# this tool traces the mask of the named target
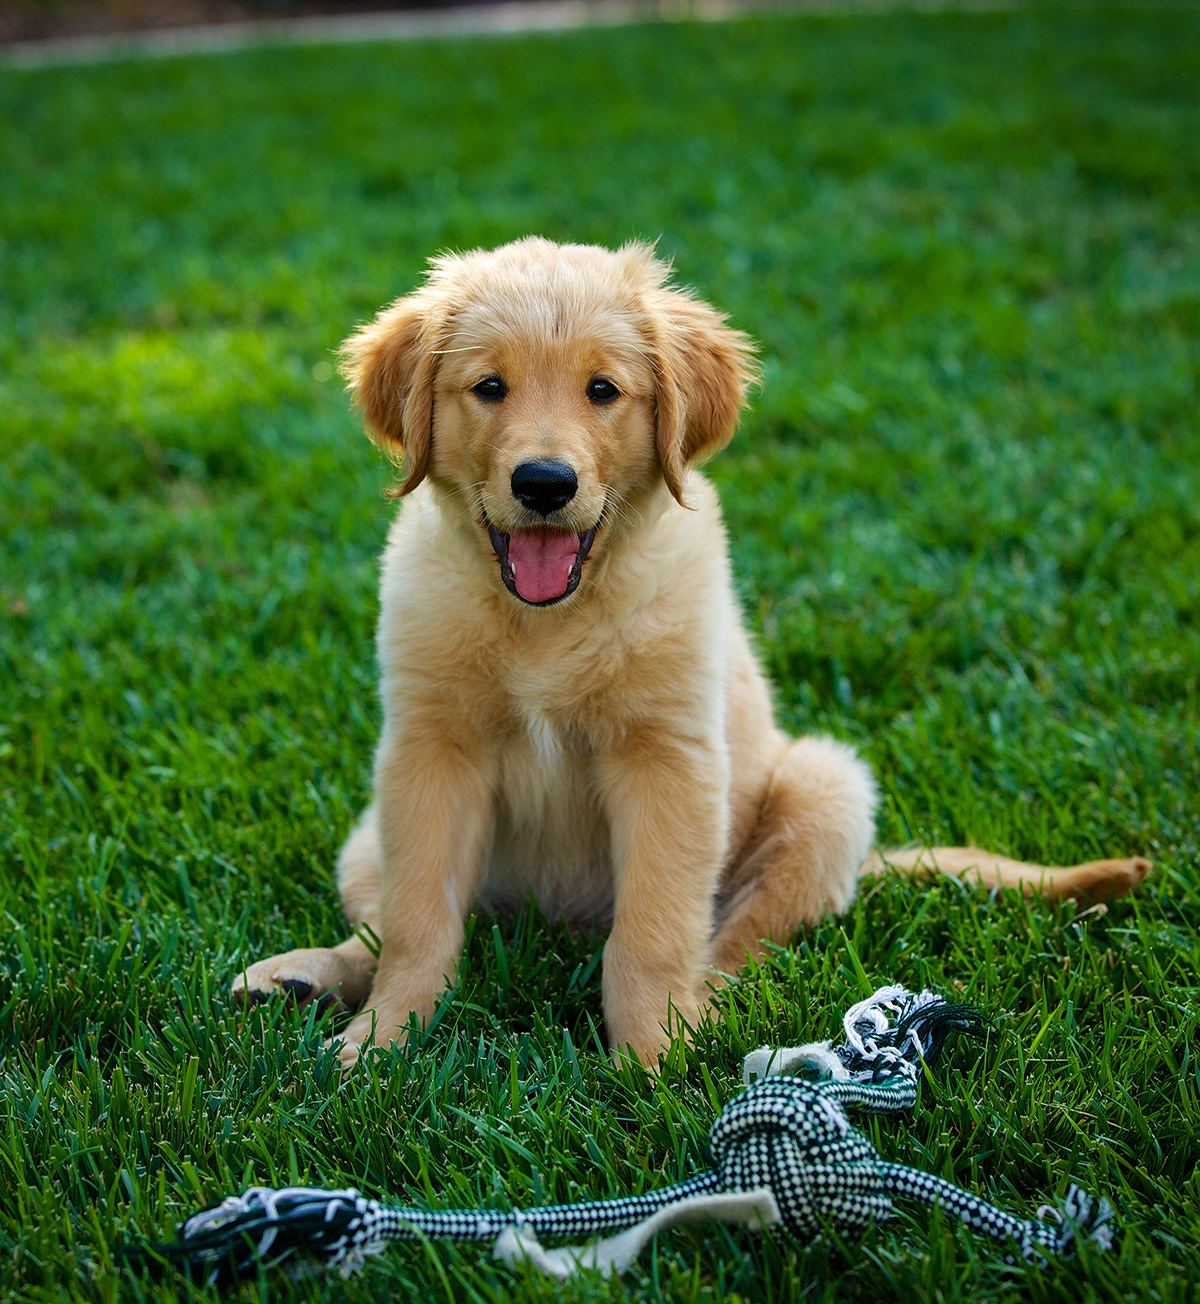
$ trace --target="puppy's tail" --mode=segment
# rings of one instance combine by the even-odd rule
[[[861,870],[863,877],[895,872],[913,875],[941,873],[987,889],[999,887],[1020,889],[1026,897],[1041,896],[1056,900],[1094,901],[1123,896],[1136,888],[1152,870],[1151,862],[1141,857],[1099,860],[1066,867],[1045,866],[1021,862],[973,847],[918,847],[872,851]]]

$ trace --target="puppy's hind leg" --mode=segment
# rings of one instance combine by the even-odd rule
[[[381,888],[381,858],[378,825],[373,805],[368,809],[344,845],[338,860],[337,879],[347,920],[356,933],[333,948],[301,948],[251,964],[232,982],[231,999],[257,1004],[277,994],[303,1005],[315,1000],[325,1007],[336,1005],[344,1010],[355,1010],[367,999],[376,965],[376,951],[363,938],[378,935]]]
[[[782,738],[780,756],[771,773],[756,826],[739,861],[731,865],[722,884],[712,962],[718,973],[735,974],[747,961],[762,954],[764,941],[786,941],[800,928],[829,913],[844,910],[853,899],[859,870],[873,843],[876,788],[870,770],[849,746],[824,737],[804,737],[788,745]]]

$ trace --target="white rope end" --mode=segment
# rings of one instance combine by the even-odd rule
[[[755,1081],[769,1078],[794,1075],[806,1069],[815,1069],[818,1076],[838,1081],[848,1080],[849,1075],[838,1057],[831,1049],[831,1042],[827,1040],[794,1047],[762,1047],[746,1056],[743,1063],[743,1085],[749,1086]]]
[[[780,1210],[772,1192],[764,1188],[748,1192],[726,1192],[686,1197],[660,1209],[637,1224],[611,1237],[584,1245],[547,1250],[528,1226],[513,1225],[505,1229],[494,1243],[493,1254],[510,1267],[528,1263],[560,1281],[565,1281],[582,1269],[596,1271],[607,1277],[627,1271],[652,1237],[659,1231],[676,1225],[709,1219],[744,1225],[758,1232],[781,1222]]]
[[[512,1225],[503,1230],[493,1245],[493,1255],[508,1266],[514,1268],[526,1263],[531,1264],[545,1274],[564,1282],[575,1273],[581,1265],[579,1259],[566,1250],[546,1250],[532,1230],[525,1226]]]

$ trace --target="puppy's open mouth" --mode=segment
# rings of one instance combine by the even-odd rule
[[[499,559],[502,580],[509,591],[526,603],[541,606],[552,605],[573,593],[581,579],[583,563],[592,545],[596,532],[595,527],[581,533],[545,527],[523,528],[505,534],[485,521],[493,548]]]

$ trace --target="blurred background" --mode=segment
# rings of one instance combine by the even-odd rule
[[[0,632],[23,692],[0,731],[72,751],[77,734],[51,723],[78,709],[99,729],[89,754],[108,756],[203,698],[197,742],[232,728],[239,750],[264,726],[264,705],[328,683],[334,730],[316,730],[349,809],[363,792],[375,715],[370,628],[388,468],[363,438],[335,373],[337,343],[385,302],[413,287],[431,253],[534,234],[606,244],[653,239],[680,275],[760,343],[765,377],[737,441],[710,469],[722,492],[740,581],[790,728],[822,727],[859,738],[896,788],[890,839],[981,840],[1047,861],[1151,842],[1177,790],[1154,779],[1177,761],[1193,773],[1200,659],[1200,547],[1196,417],[1200,310],[1200,11],[1193,7],[1016,7],[799,11],[708,22],[679,18],[508,35],[245,48],[6,70],[0,75],[0,294],[2,597],[13,619]],[[923,754],[972,747],[935,785]],[[1089,810],[1085,847],[1066,811]],[[926,788],[915,827],[910,784]],[[1020,762],[1031,746],[1048,768]]]

